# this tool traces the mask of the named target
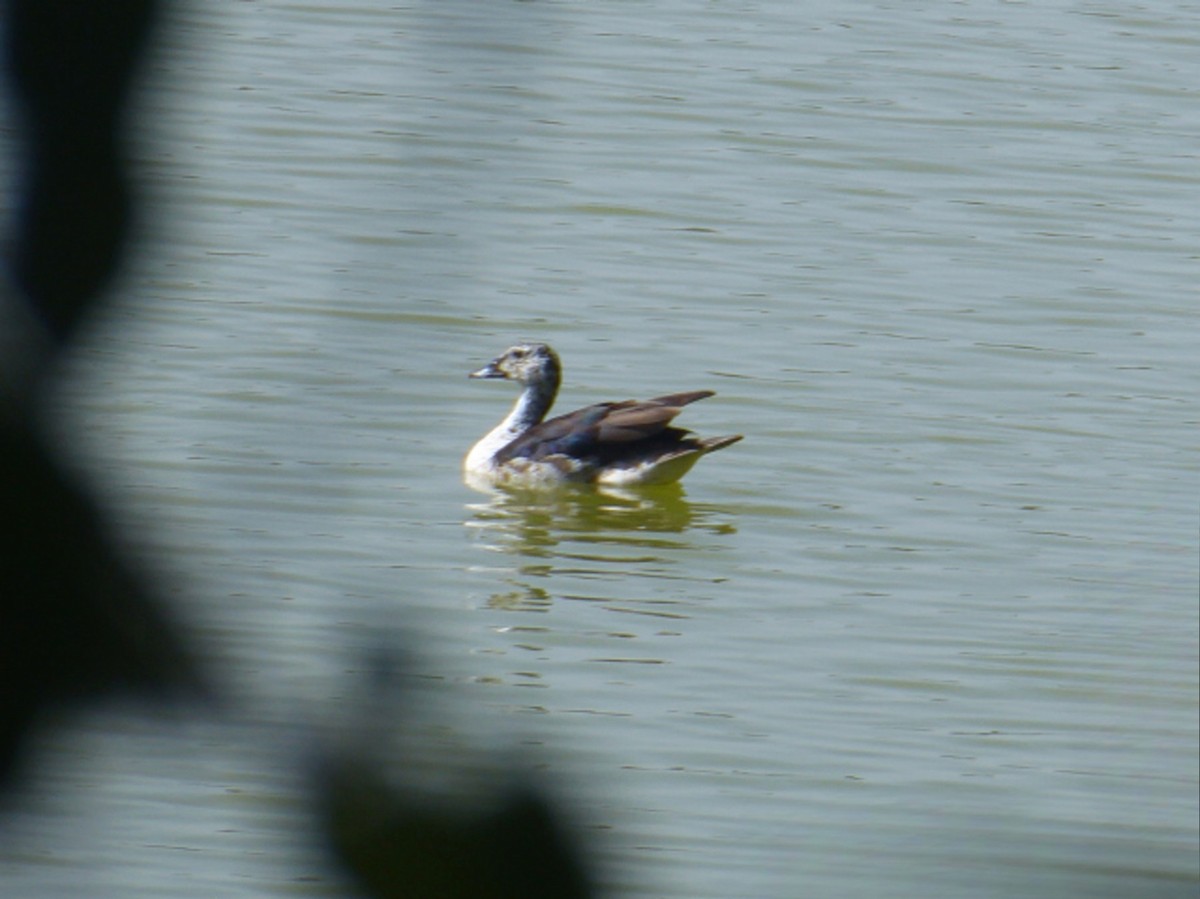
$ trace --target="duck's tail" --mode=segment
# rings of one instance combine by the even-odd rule
[[[701,439],[697,441],[697,445],[703,454],[719,450],[731,445],[743,439],[743,435],[737,434],[718,437]]]

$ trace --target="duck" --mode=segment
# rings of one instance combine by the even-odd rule
[[[668,394],[650,399],[598,403],[546,420],[546,416],[555,401],[563,375],[559,355],[545,342],[513,345],[481,369],[469,373],[469,378],[510,380],[522,385],[522,391],[508,415],[469,450],[462,463],[467,482],[487,486],[551,486],[557,484],[590,484],[622,488],[678,482],[703,456],[741,441],[743,434],[704,438],[670,424],[686,405],[716,395],[711,389]]]

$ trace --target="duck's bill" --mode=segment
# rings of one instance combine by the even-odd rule
[[[468,378],[505,378],[504,373],[497,367],[494,361],[486,366],[468,374]]]

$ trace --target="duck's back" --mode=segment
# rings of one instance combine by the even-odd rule
[[[687,430],[670,425],[685,405],[715,394],[706,390],[671,394],[648,400],[596,404],[550,419],[531,428],[497,453],[495,459],[497,466],[547,464],[569,471],[572,480],[590,480],[613,484],[664,483],[680,478],[702,455],[741,440],[741,435],[701,440]]]

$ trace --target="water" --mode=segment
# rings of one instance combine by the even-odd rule
[[[241,705],[242,722],[167,723],[111,709],[46,742],[45,799],[7,820],[0,868],[15,894],[156,896],[342,894],[302,812],[303,725],[334,720],[362,690],[372,652],[402,639],[430,696],[414,732],[440,734],[485,755],[535,743],[597,842],[609,894],[657,896],[1185,896],[1197,891],[1197,277],[1200,11],[1184,3],[1149,11],[1110,3],[909,8],[764,4],[659,4],[197,5],[180,13],[156,67],[166,86],[145,101],[155,129],[145,155],[163,215],[109,322],[78,350],[62,397],[127,528],[182,573],[177,601]],[[681,419],[702,434],[746,433],[745,442],[699,464],[678,496],[490,498],[460,484],[457,461],[513,399],[505,385],[467,381],[465,373],[525,336],[553,342],[567,365],[562,406],[693,388],[719,391]]]

